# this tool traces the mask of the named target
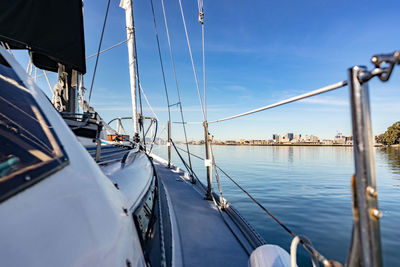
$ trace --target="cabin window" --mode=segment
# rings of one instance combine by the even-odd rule
[[[155,221],[155,200],[156,192],[155,179],[153,179],[152,183],[149,189],[140,206],[136,211],[134,215],[135,222],[142,242],[142,244],[147,243],[149,239],[152,235],[153,228]]]
[[[37,182],[63,166],[67,163],[67,158],[51,126],[45,116],[27,88],[15,72],[0,54],[0,202],[14,194]]]
[[[159,204],[157,200],[158,190],[156,177],[155,176],[148,190],[140,205],[133,214],[134,221],[138,232],[144,254],[145,259],[149,264],[151,266],[161,266],[160,257],[160,242],[159,221],[158,206]]]

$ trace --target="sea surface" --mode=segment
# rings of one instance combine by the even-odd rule
[[[213,146],[215,162],[295,233],[306,236],[311,240],[315,248],[326,257],[340,262],[344,265],[350,242],[352,227],[352,199],[350,183],[351,177],[354,172],[353,151],[352,147],[332,147],[248,146]],[[380,221],[383,252],[384,266],[400,266],[400,148],[375,148],[375,158],[379,208],[384,213]],[[289,251],[291,240],[291,236],[257,206],[250,199],[222,174],[220,174],[223,196],[246,218],[268,243],[277,244]],[[206,184],[204,161],[191,157],[193,168],[201,180]],[[304,249],[298,248],[298,266],[312,266],[309,258]],[[192,145],[189,151],[204,158],[204,146]],[[154,152],[166,159],[167,155],[167,146],[155,146]],[[172,160],[175,165],[184,167],[174,150]],[[186,160],[188,155],[181,151]],[[218,188],[214,184],[215,192]]]

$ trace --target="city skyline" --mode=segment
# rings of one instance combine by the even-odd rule
[[[330,138],[321,138],[313,134],[308,134],[302,135],[304,134],[287,133],[284,135],[274,134],[267,138],[256,139],[246,138],[241,137],[237,139],[217,139],[213,138],[213,143],[231,142],[244,143],[248,141],[265,141],[277,143],[314,143],[337,144],[353,144],[347,141],[352,141],[352,135],[344,135],[339,132]],[[188,143],[199,143],[204,142],[204,139],[194,140],[189,138]],[[166,139],[160,138],[162,140],[166,142]]]

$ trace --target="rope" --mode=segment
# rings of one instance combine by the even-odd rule
[[[127,39],[125,40],[120,42],[114,45],[99,52],[91,55],[87,57],[86,56],[86,60],[90,59],[98,55],[108,51],[114,48],[127,42],[129,40]]]
[[[161,53],[159,38],[157,28],[156,18],[155,15],[153,3],[153,0],[150,0],[151,7],[152,11],[154,25],[156,40],[157,40],[157,44],[159,57],[161,68],[162,73],[163,81],[166,97],[168,109],[168,113],[169,121],[171,121],[170,103],[169,100],[167,87],[166,82],[164,68]]]
[[[206,122],[206,118],[203,102],[200,91],[199,86],[198,80],[196,72],[193,58],[192,54],[191,47],[188,35],[188,33],[183,10],[181,0],[179,0],[180,9],[183,23],[185,31],[187,43],[189,51],[191,62],[195,80],[197,90],[200,103],[203,115],[204,122],[205,120]]]
[[[186,127],[185,127],[182,103],[180,95],[180,91],[179,89],[176,71],[171,43],[170,38],[169,31],[166,14],[165,9],[164,2],[165,1],[161,0],[163,14],[165,27],[166,31],[169,48],[171,60],[174,76],[178,99],[180,109],[181,119],[182,124],[183,128],[186,145],[186,146],[188,153],[188,158],[190,167],[192,168],[192,164],[191,160],[190,153],[187,136]]]
[[[255,109],[247,112],[224,118],[208,122],[211,123],[215,123],[233,119],[240,117],[245,116],[262,111],[280,106],[286,104],[300,100],[306,98],[320,94],[337,89],[338,89],[347,85],[349,83],[346,81],[343,81],[336,83],[307,93],[287,99],[273,104]]]
[[[93,86],[97,68],[98,62],[99,57],[100,53],[101,46],[104,34],[104,32],[108,15],[109,9],[110,4],[111,0],[108,0],[106,11],[106,12],[103,25],[100,39],[97,53],[95,65],[92,80],[90,90],[89,92],[88,105],[89,106],[91,98]]]

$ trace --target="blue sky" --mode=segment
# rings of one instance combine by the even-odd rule
[[[303,1],[245,1],[231,0],[204,1],[205,17],[207,106],[209,121],[252,109],[347,79],[347,69],[354,65],[366,65],[371,68],[370,59],[373,54],[391,52],[400,48],[400,31],[398,13],[400,2],[396,0],[368,1],[331,1],[325,0]],[[210,125],[210,132],[218,139],[270,139],[273,133],[284,134],[288,132],[317,135],[321,138],[332,138],[337,131],[350,135],[351,131],[348,89],[343,88],[333,92],[239,119]],[[127,46],[123,45],[100,56],[92,99],[93,106],[107,121],[118,116],[131,115]],[[166,103],[149,0],[139,0],[134,2],[138,54],[141,82],[145,92],[164,126],[167,120]],[[178,0],[165,0],[184,112],[186,121],[202,121],[202,116],[191,67],[182,21],[180,16]],[[371,105],[374,134],[381,133],[394,122],[400,120],[400,73],[399,68],[394,71],[390,82],[382,83],[375,78],[370,84]],[[87,0],[84,5],[84,17],[86,40],[86,55],[96,53],[107,0]],[[198,14],[196,1],[182,0],[198,76],[202,81],[201,27],[197,20]],[[116,43],[126,39],[124,10],[119,7],[119,1],[112,0],[102,48],[106,48]],[[162,14],[160,0],[153,0],[155,8],[169,94],[171,103],[177,103],[177,97]],[[188,125],[189,139],[201,140],[203,133],[200,125]],[[85,85],[89,89],[95,58],[88,61]],[[174,125],[172,138],[182,140],[182,126]],[[50,90],[42,77],[38,82],[47,94]],[[181,120],[178,110],[174,107],[172,115],[174,121]],[[27,58],[17,52],[18,59],[26,66]],[[143,102],[145,115],[152,115],[147,105]],[[52,85],[57,80],[53,74]]]

